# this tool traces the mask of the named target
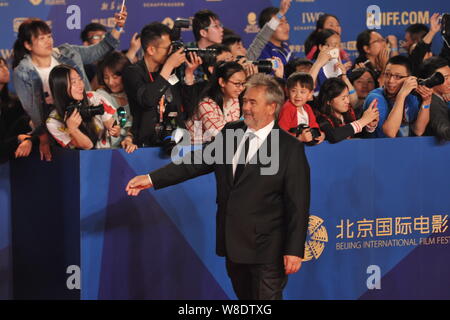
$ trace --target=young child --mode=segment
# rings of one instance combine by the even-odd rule
[[[313,111],[311,107],[306,103],[312,99],[314,88],[314,81],[310,74],[300,72],[296,72],[289,77],[286,84],[289,98],[283,106],[279,115],[278,123],[280,127],[289,133],[295,136],[296,129],[299,125],[303,125],[305,128],[297,138],[304,143],[313,144],[318,144],[324,141],[325,135],[320,129]],[[315,129],[314,131],[318,132],[321,136],[314,138],[311,129]]]

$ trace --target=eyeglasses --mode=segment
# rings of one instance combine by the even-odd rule
[[[409,76],[404,76],[390,73],[386,72],[385,73],[384,71],[383,76],[387,78],[385,79],[390,79],[391,77],[395,80],[400,80],[408,77]]]
[[[228,82],[232,84],[236,87],[239,88],[239,87],[243,87],[245,86],[245,82],[236,82],[229,80]]]
[[[221,23],[217,23],[214,25],[210,25],[210,26],[203,28],[206,30],[210,28],[212,28],[223,29],[224,25]]]

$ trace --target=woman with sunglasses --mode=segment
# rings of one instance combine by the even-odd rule
[[[132,125],[132,118],[127,97],[124,88],[122,76],[123,71],[130,63],[129,59],[122,53],[117,51],[113,51],[105,57],[105,59],[100,62],[98,70],[98,79],[101,86],[96,92],[98,93],[107,99],[117,111],[115,115],[116,120],[120,127],[120,137],[111,137],[111,148],[124,148],[127,153],[132,153],[138,148],[136,144],[133,143],[133,135],[131,131]]]
[[[239,97],[243,90],[246,80],[246,75],[243,67],[238,62],[221,62],[215,69],[211,79],[201,95],[198,103],[193,109],[191,114],[186,122],[186,126],[191,134],[191,142],[195,144],[200,144],[208,142],[217,135],[227,122],[235,121],[240,119],[240,108]]]

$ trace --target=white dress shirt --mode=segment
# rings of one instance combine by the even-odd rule
[[[247,164],[257,152],[270,133],[274,125],[274,120],[264,127],[256,131],[248,127],[245,133],[244,137],[241,141],[234,156],[232,161],[233,169],[233,176],[234,176],[240,155],[244,147],[245,141],[249,135],[253,135],[253,138],[251,138],[249,146],[248,154],[246,160]]]

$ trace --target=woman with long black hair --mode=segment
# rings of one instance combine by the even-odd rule
[[[194,107],[189,118],[186,122],[186,126],[191,134],[191,142],[195,144],[201,144],[210,141],[224,126],[228,122],[239,120],[241,111],[240,110],[239,95],[243,92],[246,79],[246,75],[243,66],[236,62],[221,62],[215,69],[212,77],[199,99],[200,102]]]
[[[127,17],[126,8],[115,14],[116,27],[98,44],[90,46],[79,46],[67,44],[54,48],[51,30],[47,23],[41,19],[31,18],[24,21],[19,27],[17,39],[14,45],[13,53],[14,59],[13,64],[14,72],[13,77],[15,89],[24,109],[30,117],[40,141],[40,147],[41,159],[51,161],[51,155],[49,139],[44,125],[51,105],[53,101],[52,95],[49,89],[48,78],[51,70],[57,65],[66,64],[76,69],[84,82],[86,89],[91,90],[83,65],[95,62],[99,60],[110,51],[118,47],[121,33]]]
[[[318,103],[320,110],[317,118],[320,128],[325,134],[328,141],[332,143],[336,143],[346,139],[352,138],[356,136],[361,138],[364,134],[359,133],[370,133],[374,132],[377,126],[379,115],[375,100],[365,112],[361,115],[361,108],[354,110],[350,104],[349,90],[345,82],[338,78],[332,78],[325,81],[321,88],[318,99]]]
[[[68,65],[59,65],[52,70],[49,77],[49,82],[50,88],[54,101],[54,108],[50,113],[46,121],[47,129],[55,139],[62,147],[69,148],[86,149],[99,148],[111,148],[110,136],[120,136],[120,127],[115,124],[113,115],[116,111],[106,99],[95,92],[86,92],[84,88],[84,83],[76,70]]]
[[[111,148],[124,148],[127,153],[132,153],[139,147],[133,142],[134,138],[132,131],[132,117],[127,96],[125,92],[122,75],[125,68],[130,65],[130,61],[126,55],[117,51],[113,51],[104,58],[99,64],[97,78],[101,87],[95,91],[112,103],[113,107],[117,110],[115,117],[118,122],[121,129],[119,137],[110,139],[112,143]]]

